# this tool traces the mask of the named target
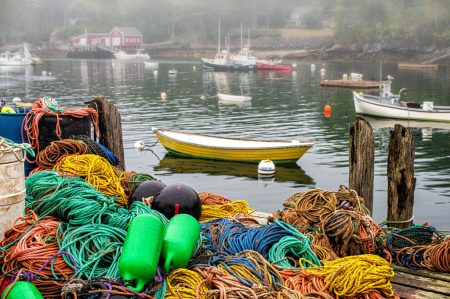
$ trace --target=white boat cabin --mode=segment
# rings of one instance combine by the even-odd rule
[[[256,56],[254,52],[252,51],[250,51],[245,48],[243,50],[239,52],[237,57],[240,59],[247,59],[252,60],[256,59]]]
[[[214,64],[221,65],[227,65],[228,63],[228,52],[225,50],[223,50],[222,53],[219,53],[215,55]]]

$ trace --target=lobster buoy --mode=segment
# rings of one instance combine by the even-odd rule
[[[32,299],[44,299],[44,298],[39,291],[34,285],[29,282],[25,281],[17,281],[12,288],[9,286],[4,290],[1,296],[1,299],[25,299],[23,298]],[[6,292],[10,289],[11,289],[7,297],[5,296]]]
[[[143,141],[137,141],[134,145],[135,149],[144,149],[145,145]]]
[[[172,184],[163,189],[156,198],[153,202],[152,207],[154,209],[166,216],[170,220],[174,216],[180,214],[188,214],[192,216],[198,221],[200,217],[202,212],[202,206],[201,201],[196,191],[195,191],[190,187],[186,185],[180,184]]]
[[[258,168],[258,173],[261,174],[271,174],[275,173],[275,166],[273,162],[271,160],[267,159],[268,160],[263,160],[259,163]]]
[[[137,186],[129,197],[128,206],[130,207],[132,203],[138,201],[143,202],[147,200],[148,199],[149,201],[151,197],[153,197],[153,201],[163,189],[167,187],[164,183],[157,181],[146,181],[141,183]]]

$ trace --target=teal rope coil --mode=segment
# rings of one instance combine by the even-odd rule
[[[291,226],[278,220],[274,221],[283,228],[294,233],[295,236],[286,236],[272,246],[272,247],[269,251],[269,263],[275,263],[275,266],[286,268],[295,268],[284,258],[290,255],[298,259],[305,259],[315,265],[320,266],[320,262],[318,258],[311,248],[311,242],[309,238],[297,231],[293,231],[289,227]],[[312,267],[314,266],[304,261],[302,261],[302,267]]]
[[[88,224],[83,226],[77,227],[62,223],[59,227],[57,233],[57,239],[60,250],[69,252],[75,259],[78,269],[72,278],[77,277],[83,279],[91,279],[97,277],[103,276],[111,278],[120,278],[118,271],[118,265],[126,234],[125,230],[101,224],[97,225]],[[70,258],[63,256],[67,264],[74,268],[73,262]]]

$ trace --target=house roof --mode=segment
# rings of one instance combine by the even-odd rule
[[[295,14],[302,15],[310,13],[314,8],[313,6],[298,6],[300,7],[296,7],[292,10],[291,14]]]
[[[115,29],[117,28],[120,31],[125,35],[130,36],[142,36],[142,33],[135,27],[115,27],[111,32]]]

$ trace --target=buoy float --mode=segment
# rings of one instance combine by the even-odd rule
[[[275,173],[275,166],[273,162],[271,160],[267,159],[268,160],[263,160],[259,163],[258,168],[258,173],[261,174],[271,174]]]
[[[163,264],[165,273],[169,273],[171,269],[185,268],[189,262],[200,235],[200,227],[198,221],[190,215],[186,214],[180,214],[173,217],[169,222],[165,230],[165,235],[162,248],[160,260]]]
[[[162,94],[161,92],[161,99],[164,100],[165,100],[167,95],[166,94],[164,91]]]
[[[11,289],[7,297],[5,296],[6,292],[11,288],[9,286],[5,289],[1,295],[1,298],[4,299],[21,299],[25,298],[30,299],[44,299],[44,298],[39,291],[36,286],[26,281],[17,281]]]
[[[138,201],[146,203],[150,201],[153,202],[153,201],[164,188],[167,187],[164,183],[157,181],[147,181],[140,183],[134,190],[129,197],[128,206],[130,207],[132,203]]]
[[[16,113],[16,112],[13,108],[8,106],[5,106],[1,108],[0,112],[3,113]]]
[[[143,141],[137,141],[134,145],[135,148],[138,149],[143,149],[145,147],[145,143],[144,145]]]
[[[155,70],[153,73],[155,75],[159,74],[157,73],[159,72]]]
[[[47,72],[46,71],[42,71],[42,76],[47,76]]]
[[[193,66],[193,70],[196,70],[196,66]]]
[[[331,107],[330,105],[326,105],[324,108],[324,111],[325,117],[330,117],[331,115]]]
[[[48,75],[51,76],[51,72],[49,72]]]
[[[186,185],[180,184],[173,184],[163,189],[157,197],[153,202],[152,208],[166,216],[166,218],[170,219],[174,216],[180,214],[188,214],[192,216],[197,220],[200,218],[202,211],[202,205],[199,197],[197,193],[190,187]]]
[[[144,286],[154,279],[156,272],[162,247],[164,235],[164,226],[160,219],[152,215],[144,214],[136,217],[132,220],[128,228],[118,266],[118,270],[121,277],[126,280],[133,280],[134,286],[126,286],[134,291],[139,292],[144,288]]]
[[[316,68],[315,64],[311,64],[311,69],[315,69]]]
[[[344,81],[346,79],[348,79],[348,75],[346,74],[344,74],[343,77]]]
[[[295,63],[293,63],[292,66],[292,68],[297,68],[297,64]]]

